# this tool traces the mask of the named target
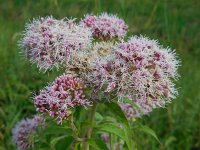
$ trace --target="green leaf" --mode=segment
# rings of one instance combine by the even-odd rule
[[[125,142],[126,140],[125,134],[123,129],[118,126],[117,126],[114,124],[105,124],[101,125],[98,129],[99,131],[106,132],[116,135],[123,139]]]
[[[109,111],[110,109],[111,111],[119,121],[127,126],[129,126],[129,125],[128,121],[126,117],[121,109],[121,108],[117,103],[111,102],[110,103],[106,103],[104,104],[108,107]]]
[[[132,100],[127,97],[122,97],[122,102],[130,104],[136,109],[140,111],[142,115],[143,114],[144,114],[143,110]]]
[[[153,137],[160,143],[160,141],[157,136],[155,132],[150,128],[139,123],[138,123],[137,127],[135,129],[146,133],[152,136]]]
[[[71,136],[67,137],[66,137],[58,141],[55,146],[56,148],[56,150],[65,150],[69,149],[70,145],[74,142],[74,138]]]
[[[104,104],[108,107],[109,111],[110,109],[111,111],[120,122],[122,124],[125,138],[124,140],[126,143],[129,149],[132,150],[133,148],[133,144],[135,145],[134,141],[132,140],[131,129],[128,121],[124,113],[121,108],[117,103],[111,102],[110,103],[106,103]]]
[[[168,137],[165,141],[164,146],[165,147],[167,148],[172,142],[176,141],[176,138],[173,136]]]
[[[103,119],[103,117],[100,113],[96,112],[95,113],[95,120],[100,121],[104,120]]]
[[[53,140],[51,140],[50,144],[51,142],[51,145],[55,146],[58,141],[64,138],[68,137],[68,135],[64,135],[62,136],[58,136],[60,137],[53,138]]]
[[[44,134],[47,135],[51,134],[56,135],[60,134],[65,135],[69,135],[67,136],[72,135],[72,130],[70,128],[64,127],[59,127],[47,126],[45,129],[45,130]]]
[[[73,143],[74,139],[72,136],[64,135],[63,136],[57,137],[52,140],[51,140],[50,144],[53,149],[60,150],[66,149]]]
[[[94,148],[96,149],[94,150],[108,150],[107,146],[106,145],[102,140],[98,139],[90,139],[86,142],[88,142],[88,144]]]
[[[74,110],[75,110],[73,115],[74,117],[75,118],[77,119],[75,120],[80,120],[81,114],[81,112],[83,108],[81,107],[75,107]]]

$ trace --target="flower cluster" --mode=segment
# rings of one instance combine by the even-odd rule
[[[63,119],[66,119],[70,114],[69,110],[72,108],[79,106],[85,106],[89,105],[89,102],[84,99],[84,93],[83,95],[84,86],[83,81],[71,75],[65,75],[65,74],[56,78],[56,80],[51,84],[45,88],[46,89],[41,90],[39,95],[35,96],[34,101],[35,106],[37,110],[38,111],[43,114],[47,112],[51,117],[56,118],[58,123],[61,124]]]
[[[28,149],[34,146],[34,136],[39,125],[44,125],[43,119],[42,118],[38,116],[33,116],[35,117],[31,118],[24,119],[17,123],[13,129],[12,130],[12,137],[14,142],[17,146],[19,150],[23,150]]]
[[[68,62],[72,59],[71,58],[75,51],[88,47],[91,43],[91,37],[92,35],[90,31],[86,28],[84,28],[75,24],[74,20],[57,20],[52,17],[45,17],[47,18],[42,18],[36,19],[26,25],[26,29],[24,33],[24,35],[21,41],[20,42],[20,46],[25,50],[25,54],[32,62],[37,64],[39,68],[45,70],[50,69],[54,67],[57,67],[64,62]]]
[[[130,38],[127,42],[118,43],[115,49],[115,54],[110,56],[111,57],[108,61],[102,60],[96,62],[96,68],[92,75],[93,77],[94,83],[108,85],[106,92],[116,91],[119,100],[123,100],[123,97],[127,97],[137,104],[140,110],[135,110],[135,115],[137,111],[142,110],[142,113],[146,114],[150,112],[157,107],[162,107],[177,95],[177,92],[171,79],[176,79],[177,75],[177,69],[179,62],[178,62],[174,53],[172,50],[164,48],[155,41],[141,36],[135,36]]]
[[[85,83],[89,84],[91,83],[90,76],[91,73],[94,69],[94,64],[97,60],[106,59],[104,58],[110,55],[114,52],[115,43],[113,42],[94,42],[91,47],[82,51],[77,51],[75,55],[73,57],[71,61],[65,64],[66,72],[69,73],[77,75],[83,79]]]
[[[118,38],[122,38],[126,35],[128,28],[128,27],[124,21],[125,20],[123,20],[119,18],[115,15],[111,15],[106,13],[102,13],[102,14],[98,16],[92,15],[87,15],[84,17],[80,23],[83,26],[90,28],[93,34],[93,37],[97,39],[109,40],[111,39]]]
[[[51,117],[55,118],[59,124],[70,115],[71,108],[78,106],[88,106],[100,95],[103,99],[117,97],[120,106],[129,119],[140,116],[142,114],[147,114],[157,107],[163,107],[169,102],[176,97],[177,93],[173,80],[178,78],[177,69],[179,65],[175,52],[168,48],[163,48],[157,41],[141,36],[132,36],[127,42],[123,39],[127,33],[128,27],[123,20],[114,15],[103,13],[97,16],[93,15],[86,15],[77,25],[74,20],[63,19],[58,21],[52,17],[40,18],[32,21],[27,26],[20,44],[25,51],[29,59],[33,62],[37,64],[39,68],[45,70],[62,65],[65,69],[66,74],[59,77],[52,83],[40,91],[39,95],[34,97],[34,103],[36,108],[40,113],[44,114],[48,113]],[[139,107],[132,107],[131,103],[121,103],[125,97],[131,100]],[[88,97],[84,98],[84,86],[88,85],[88,89],[92,91]],[[86,100],[88,98],[90,102]]]

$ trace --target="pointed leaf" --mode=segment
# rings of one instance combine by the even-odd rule
[[[98,129],[100,131],[106,132],[116,135],[121,138],[122,138],[125,142],[126,140],[125,134],[123,129],[118,126],[114,125],[116,124],[112,124],[108,123],[110,124],[105,124],[101,125]]]
[[[96,149],[94,150],[108,150],[107,146],[106,145],[102,140],[98,139],[89,139],[88,142],[88,144],[94,148]]]
[[[155,132],[150,128],[139,123],[138,123],[137,127],[135,129],[146,133],[152,136],[153,137],[160,143],[160,141],[157,136]]]
[[[105,103],[109,110],[111,110],[111,111],[120,122],[123,126],[123,128],[125,137],[124,141],[125,140],[127,145],[130,150],[134,149],[133,148],[133,144],[135,144],[133,140],[132,141],[131,129],[128,121],[124,113],[121,108],[117,103],[112,102],[110,103]]]
[[[51,142],[51,145],[55,146],[58,141],[64,138],[68,137],[68,135],[64,135],[62,136],[58,136],[60,137],[53,138],[53,140],[51,140],[50,144]]]

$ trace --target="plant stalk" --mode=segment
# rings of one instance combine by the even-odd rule
[[[97,103],[95,102],[92,108],[91,113],[89,120],[89,123],[90,125],[87,131],[86,135],[86,139],[90,139],[92,134],[93,126],[93,122],[96,110],[97,110]],[[83,143],[83,150],[89,150],[89,146],[87,142],[87,141]]]

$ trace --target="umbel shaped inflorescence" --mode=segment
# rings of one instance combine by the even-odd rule
[[[58,123],[62,123],[70,114],[73,108],[77,106],[87,106],[91,104],[98,99],[94,96],[86,94],[84,88],[92,90],[99,89],[94,92],[99,92],[104,93],[103,98],[110,97],[118,102],[128,119],[139,117],[143,114],[147,114],[155,108],[164,106],[177,96],[177,91],[173,82],[178,76],[177,71],[179,63],[174,51],[168,48],[165,48],[156,41],[143,36],[133,36],[127,40],[123,39],[128,31],[128,27],[124,20],[119,18],[115,15],[104,13],[98,15],[86,15],[79,23],[75,23],[74,19],[67,19],[57,20],[52,17],[48,17],[36,19],[27,25],[20,44],[29,60],[36,63],[39,68],[45,71],[54,67],[63,67],[65,70],[65,74],[57,78],[53,83],[41,90],[39,94],[34,97],[34,103],[37,111],[43,114],[47,114],[51,117],[56,119]],[[124,98],[130,101],[123,102]],[[132,106],[133,103],[138,107]],[[84,97],[85,94],[89,97]]]

